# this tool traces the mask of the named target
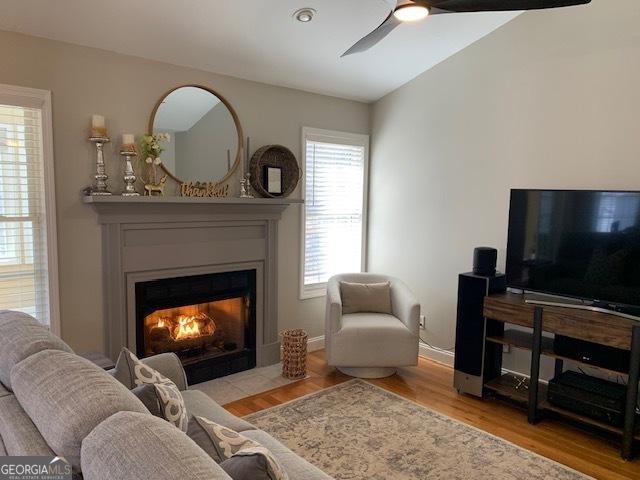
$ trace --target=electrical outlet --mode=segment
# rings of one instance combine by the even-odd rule
[[[419,326],[420,324],[420,329],[424,330],[425,328],[426,330],[426,320],[425,315],[420,315],[420,321]]]

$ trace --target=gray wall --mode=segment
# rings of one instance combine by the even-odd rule
[[[51,90],[53,94],[53,108],[57,215],[58,219],[59,276],[61,297],[62,335],[76,350],[101,350],[103,346],[103,283],[101,267],[101,235],[94,210],[81,203],[80,192],[90,182],[95,154],[88,140],[91,113],[105,114],[111,138],[117,140],[122,132],[144,133],[147,129],[148,118],[155,103],[169,89],[178,85],[196,83],[211,87],[226,97],[236,110],[246,134],[251,137],[253,148],[274,143],[286,145],[300,156],[301,126],[307,126],[364,133],[369,133],[369,107],[365,104],[242,80],[104,51],[0,31],[1,83]],[[323,298],[301,302],[297,300],[300,241],[300,207],[290,207],[284,214],[280,227],[279,258],[279,328],[301,327],[307,329],[312,337],[323,333]],[[106,151],[106,159],[111,179],[121,177],[121,161],[116,153],[118,145],[115,140]],[[111,184],[117,186],[122,183],[118,180]]]
[[[457,273],[470,270],[473,246],[487,245],[499,248],[499,267],[504,268],[510,188],[640,189],[640,3],[636,0],[594,0],[590,6],[526,13],[377,102],[372,109],[372,163],[370,177],[369,269],[396,275],[406,280],[418,295],[427,318],[427,331],[422,335],[438,347],[454,346]],[[523,369],[522,359],[509,358],[506,366]]]

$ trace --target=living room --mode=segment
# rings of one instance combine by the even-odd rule
[[[58,457],[70,471],[57,478],[407,479],[464,478],[640,478],[638,383],[640,366],[639,173],[635,115],[640,105],[640,4],[635,0],[317,0],[185,2],[157,1],[5,0],[0,6],[0,374],[0,466]]]

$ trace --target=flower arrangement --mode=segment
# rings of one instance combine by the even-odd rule
[[[162,163],[160,156],[165,149],[162,145],[163,142],[170,142],[170,135],[167,133],[156,133],[154,134],[147,134],[143,135],[140,141],[140,147],[141,157],[151,170],[152,177],[147,181],[144,182],[153,185],[157,184],[157,174],[156,167]]]

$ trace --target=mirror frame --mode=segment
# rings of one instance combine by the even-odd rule
[[[219,180],[214,180],[212,183],[222,184],[230,179],[237,170],[241,163],[243,157],[244,147],[244,134],[238,116],[236,112],[227,99],[211,88],[198,84],[184,84],[173,88],[163,94],[156,103],[150,115],[148,130],[149,134],[154,134],[153,126],[156,114],[160,106],[169,94],[181,88],[189,87],[198,88],[205,90],[217,97],[228,109],[232,117],[235,124],[238,136],[238,146],[235,161],[226,176]],[[185,183],[183,180],[178,178],[173,172],[169,171],[163,162],[159,165],[167,175],[179,184]],[[209,179],[198,179],[197,181],[209,182]]]

